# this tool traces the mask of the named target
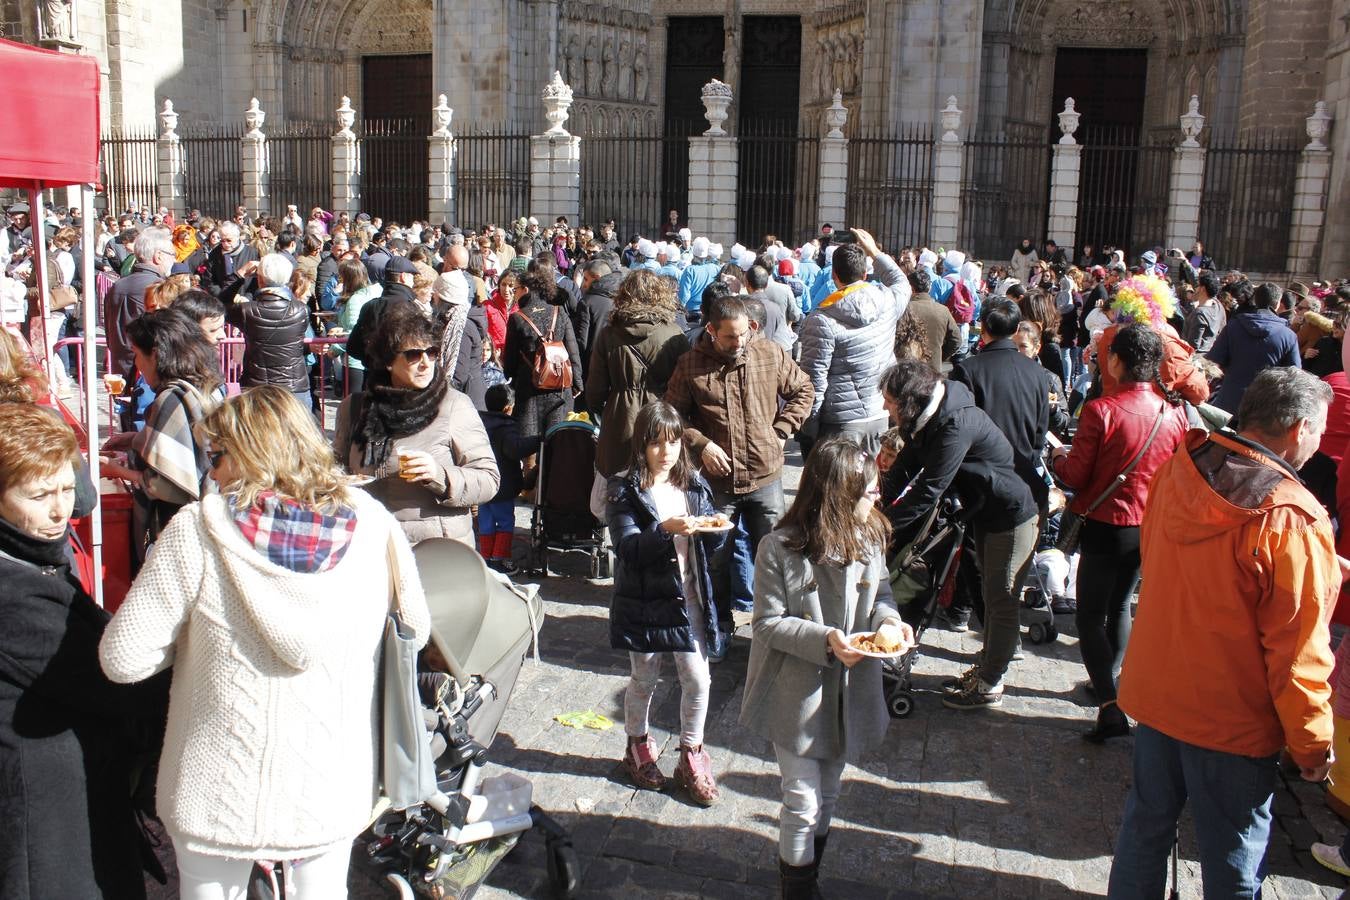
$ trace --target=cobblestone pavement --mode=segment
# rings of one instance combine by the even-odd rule
[[[940,706],[939,682],[963,668],[980,646],[979,632],[961,635],[931,630],[914,678],[921,693],[913,716],[893,723],[883,746],[848,768],[821,879],[827,897],[1051,898],[1103,896],[1129,776],[1131,738],[1093,747],[1079,738],[1095,713],[1077,685],[1085,679],[1069,617],[1060,617],[1061,637],[1051,646],[1026,645],[1026,660],[1013,665],[1002,709],[960,713]],[[776,897],[776,845],[779,781],[770,745],[739,727],[740,686],[748,658],[748,628],[742,627],[726,662],[715,666],[706,739],[724,795],[718,807],[700,809],[675,792],[637,792],[622,775],[622,695],[627,676],[627,656],[607,647],[608,586],[587,582],[585,558],[558,559],[559,575],[539,580],[548,611],[540,642],[541,664],[527,663],[492,751],[493,765],[507,767],[532,779],[536,802],[570,829],[582,867],[582,898]],[[1323,804],[1323,787],[1294,781],[1277,793],[1266,898],[1339,898],[1348,882],[1316,865],[1307,852],[1314,840],[1339,841],[1344,829]],[[485,900],[550,897],[542,839],[528,833],[476,896]],[[653,702],[653,735],[661,749],[661,767],[669,776],[676,760],[679,691],[669,665]],[[1201,897],[1194,832],[1187,821],[1182,830],[1181,897]],[[612,731],[573,730],[552,721],[557,713],[590,709],[616,720]],[[361,899],[393,896],[354,868],[351,896]],[[517,556],[521,556],[527,527],[518,528]],[[518,526],[527,526],[528,509],[518,509]]]

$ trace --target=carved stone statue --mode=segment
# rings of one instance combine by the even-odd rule
[[[602,57],[602,66],[601,95],[605,97],[616,97],[617,72],[615,48],[612,40],[605,40]]]
[[[848,36],[846,49],[844,92],[852,94],[858,90],[863,53],[863,37],[855,32]]]
[[[48,40],[70,41],[74,35],[74,7],[73,0],[40,0],[39,8],[42,31],[41,38]]]
[[[638,102],[646,102],[648,98],[649,76],[647,57],[644,51],[638,52],[634,61],[634,80],[635,84],[634,99]]]
[[[585,93],[589,96],[596,97],[600,96],[600,84],[601,80],[600,61],[599,39],[597,35],[593,33],[588,36],[585,48],[584,58],[585,80]]]
[[[583,62],[581,41],[579,36],[574,31],[567,40],[564,56],[564,67],[566,74],[566,80],[569,85],[583,86],[584,81]]]
[[[617,96],[621,99],[627,100],[632,99],[633,89],[633,53],[631,41],[625,38],[620,45],[618,57],[618,77]]]
[[[816,56],[816,83],[819,96],[826,97],[830,96],[833,87],[831,83],[831,65],[829,44],[827,38],[823,38],[818,42]]]

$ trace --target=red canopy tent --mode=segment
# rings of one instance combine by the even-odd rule
[[[95,58],[50,51],[0,39],[0,120],[7,135],[0,145],[0,187],[19,188],[29,191],[35,261],[48,258],[43,216],[42,190],[79,184],[81,191],[84,305],[83,381],[87,423],[98,423],[95,359],[96,311],[93,289],[93,184],[99,180],[99,68]],[[101,564],[102,548],[101,510],[90,516],[96,601],[102,602]],[[35,263],[34,272],[42,312],[48,308],[47,266]],[[91,473],[98,484],[97,433],[89,436],[88,451]],[[45,315],[39,315],[34,323],[41,338],[32,342],[45,355],[47,346]],[[50,377],[52,361],[47,360]]]

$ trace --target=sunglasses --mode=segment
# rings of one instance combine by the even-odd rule
[[[223,449],[217,450],[209,451],[207,455],[212,469],[218,468],[223,457],[227,455],[228,451]]]
[[[408,363],[413,364],[417,363],[424,357],[434,361],[438,352],[439,348],[435,347],[427,347],[423,348],[413,348],[402,350],[401,355]]]

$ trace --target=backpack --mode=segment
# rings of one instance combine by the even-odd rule
[[[558,307],[554,305],[550,329],[547,336],[542,333],[528,316],[518,309],[515,314],[525,321],[540,339],[540,343],[535,352],[533,361],[524,359],[531,367],[531,378],[534,388],[543,391],[563,390],[573,385],[573,374],[570,358],[564,343],[554,339],[558,315]]]
[[[953,281],[953,288],[947,297],[946,304],[954,319],[957,324],[968,324],[973,321],[975,304],[969,289],[963,282],[958,279]]]

